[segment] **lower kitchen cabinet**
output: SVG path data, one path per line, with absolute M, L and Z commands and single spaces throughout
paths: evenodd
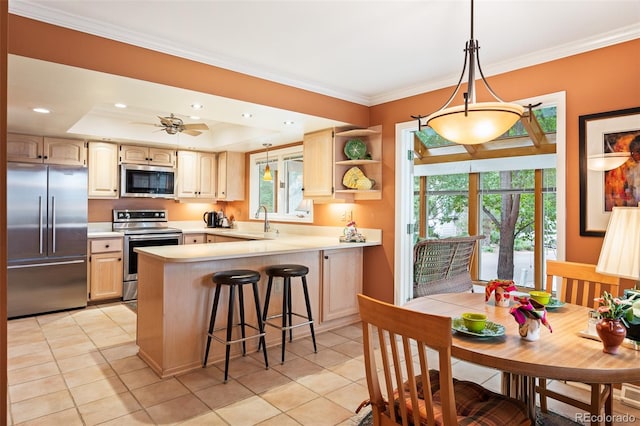
M 122 238 L 93 238 L 89 240 L 89 261 L 88 299 L 92 301 L 118 298 L 122 297 L 123 269 L 123 242 Z
M 184 234 L 183 237 L 183 244 L 187 245 L 188 244 L 198 244 L 205 243 L 205 234 Z
M 363 248 L 358 248 L 326 250 L 322 253 L 322 310 L 321 317 L 322 321 L 330 321 L 359 313 L 357 294 L 362 292 L 362 280 Z

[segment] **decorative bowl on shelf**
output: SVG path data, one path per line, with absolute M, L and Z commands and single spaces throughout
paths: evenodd
M 347 141 L 344 148 L 344 152 L 347 157 L 351 160 L 356 160 L 365 158 L 367 152 L 367 148 L 365 142 L 361 139 L 355 138 Z

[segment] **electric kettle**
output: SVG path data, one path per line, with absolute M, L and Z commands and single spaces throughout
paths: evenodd
M 203 215 L 203 220 L 208 228 L 213 228 L 217 227 L 217 216 L 215 211 L 208 211 L 210 212 L 205 212 Z

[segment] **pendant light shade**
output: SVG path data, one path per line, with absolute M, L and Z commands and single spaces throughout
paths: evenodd
M 597 154 L 589 156 L 587 160 L 587 167 L 589 170 L 600 171 L 607 171 L 615 169 L 623 165 L 630 157 L 630 152 L 608 152 L 610 153 Z
M 489 85 L 484 76 L 479 61 L 479 44 L 474 38 L 474 1 L 471 0 L 471 37 L 465 47 L 465 59 L 463 69 L 457 85 L 452 94 L 442 108 L 428 116 L 411 116 L 418 120 L 419 130 L 423 126 L 421 119 L 426 118 L 426 124 L 442 137 L 455 143 L 468 145 L 479 144 L 495 139 L 509 130 L 522 116 L 524 112 L 524 107 L 514 103 L 508 103 L 499 98 Z M 475 75 L 476 63 L 482 81 L 489 92 L 497 102 L 476 102 L 475 83 Z M 464 105 L 449 107 L 460 89 L 466 71 L 468 71 L 467 90 L 464 94 Z
M 264 181 L 271 181 L 273 180 L 272 175 L 270 169 L 268 156 L 269 148 L 269 147 L 273 145 L 269 143 L 266 143 L 262 145 L 265 146 L 267 155 L 266 164 L 264 173 L 263 178 Z
M 442 109 L 432 114 L 426 118 L 426 124 L 445 139 L 461 144 L 480 144 L 495 139 L 510 129 L 522 115 L 523 107 L 519 105 L 499 102 L 485 102 L 467 105 L 463 105 Z

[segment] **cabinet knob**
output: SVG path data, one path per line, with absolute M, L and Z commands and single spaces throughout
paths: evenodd
M 330 256 L 325 255 L 324 258 L 325 260 L 330 258 L 328 257 Z
M 105 248 L 109 248 L 110 246 L 111 245 L 107 244 L 106 243 Z
M 43 159 L 42 155 L 38 155 L 37 158 L 41 159 L 42 157 Z
M 45 154 L 44 159 L 48 159 L 48 155 L 47 157 Z
M 115 192 L 117 192 L 117 189 L 112 190 Z

